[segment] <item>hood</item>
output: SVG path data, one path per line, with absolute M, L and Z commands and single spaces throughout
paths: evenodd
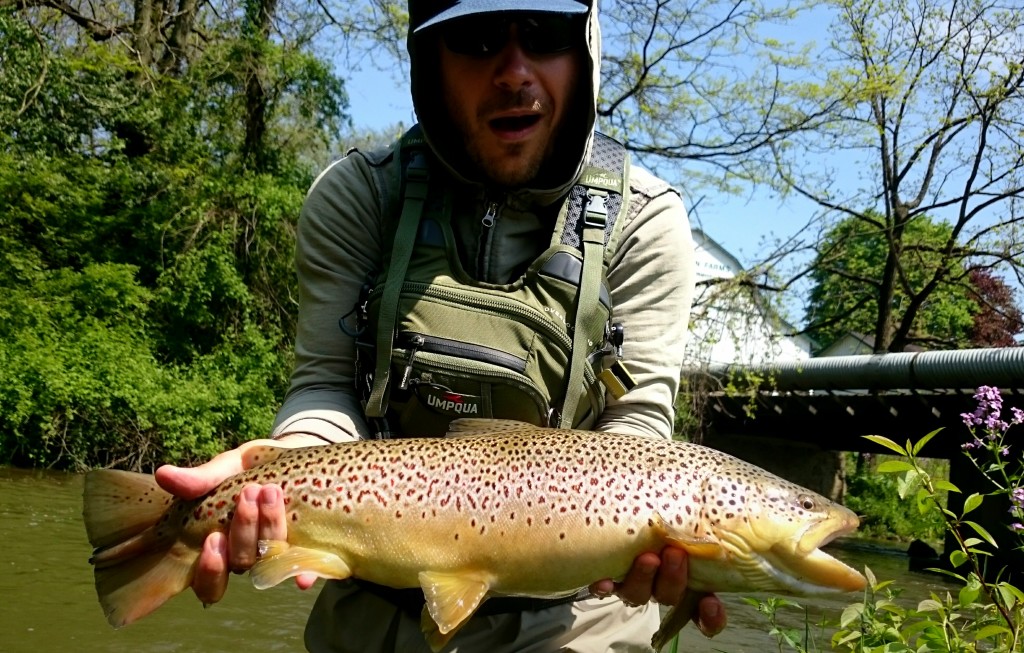
M 485 182 L 466 161 L 459 142 L 442 136 L 451 130 L 443 105 L 443 99 L 437 91 L 439 87 L 437 58 L 433 48 L 423 46 L 424 36 L 414 30 L 440 11 L 431 7 L 439 4 L 436 0 L 409 0 L 411 22 L 407 43 L 410 62 L 411 91 L 413 104 L 417 119 L 425 139 L 432 151 L 452 176 L 464 183 L 485 186 Z M 561 137 L 564 142 L 559 148 L 562 155 L 555 168 L 533 187 L 514 190 L 513 195 L 532 195 L 532 200 L 547 204 L 562 196 L 579 178 L 591 148 L 596 119 L 596 103 L 599 91 L 601 44 L 600 30 L 597 13 L 596 0 L 590 0 L 585 23 L 587 51 L 585 69 L 579 81 L 581 87 L 577 92 L 577 109 L 567 114 Z

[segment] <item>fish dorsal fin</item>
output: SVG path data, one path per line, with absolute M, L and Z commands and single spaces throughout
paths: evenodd
M 683 549 L 692 557 L 706 559 L 717 559 L 723 556 L 722 546 L 711 535 L 701 528 L 696 532 L 687 531 L 673 526 L 663 518 L 661 514 L 656 511 L 651 518 L 653 529 L 663 537 L 666 542 Z
M 469 619 L 485 598 L 490 586 L 486 581 L 472 575 L 425 571 L 419 573 L 419 579 L 426 601 L 426 606 L 441 635 L 445 635 L 455 630 L 464 622 Z
M 536 431 L 539 427 L 524 421 L 501 419 L 475 418 L 460 418 L 450 423 L 446 437 L 460 437 L 485 434 L 495 434 L 510 431 L 518 431 L 527 429 Z
M 275 460 L 288 451 L 292 450 L 291 448 L 273 445 L 258 445 L 247 448 L 242 455 L 243 468 L 248 470 Z

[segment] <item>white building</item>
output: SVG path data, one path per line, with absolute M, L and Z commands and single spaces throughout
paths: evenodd
M 697 285 L 691 320 L 691 335 L 687 350 L 686 366 L 702 366 L 724 364 L 761 364 L 784 360 L 802 360 L 810 357 L 812 341 L 804 335 L 789 335 L 797 330 L 778 317 L 765 299 L 763 292 L 750 283 L 743 283 L 743 268 L 737 259 L 699 229 L 692 229 L 692 235 L 696 252 L 696 269 Z

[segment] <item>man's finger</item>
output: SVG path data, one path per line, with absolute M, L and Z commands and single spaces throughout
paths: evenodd
M 258 503 L 261 492 L 261 486 L 253 484 L 244 487 L 239 495 L 234 514 L 230 524 L 228 537 L 230 556 L 229 562 L 231 570 L 238 572 L 247 570 L 256 562 L 257 546 L 259 535 L 260 508 Z
M 718 598 L 713 594 L 708 594 L 701 598 L 698 604 L 697 612 L 694 619 L 699 630 L 707 637 L 712 637 L 718 634 L 726 627 L 727 621 L 726 613 L 723 606 Z
M 636 558 L 631 569 L 618 587 L 616 594 L 626 603 L 630 605 L 643 605 L 649 602 L 651 598 L 654 579 L 660 564 L 660 557 L 653 553 L 644 553 Z
M 258 501 L 259 505 L 259 540 L 287 540 L 287 528 L 285 510 L 283 499 L 283 492 L 277 484 L 268 484 L 261 488 Z
M 160 487 L 174 495 L 186 499 L 195 499 L 209 492 L 225 479 L 242 471 L 241 453 L 236 449 L 223 452 L 204 464 L 193 468 L 186 468 L 169 465 L 164 465 L 158 468 L 155 473 L 155 478 Z
M 688 569 L 686 553 L 681 549 L 670 546 L 661 551 L 661 562 L 655 579 L 653 595 L 656 601 L 664 605 L 676 605 L 680 600 L 687 586 L 688 574 Z
M 220 601 L 226 590 L 229 576 L 227 562 L 227 539 L 222 532 L 217 531 L 212 533 L 206 538 L 198 563 L 192 587 L 197 597 L 203 604 L 208 605 Z

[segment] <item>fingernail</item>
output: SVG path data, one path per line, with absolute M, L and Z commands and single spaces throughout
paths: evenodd
M 259 495 L 261 503 L 265 506 L 275 506 L 280 499 L 281 490 L 276 486 L 271 485 L 263 488 Z
M 260 493 L 260 486 L 251 485 L 245 487 L 242 492 L 241 499 L 247 503 L 252 504 L 256 503 L 257 500 Z
M 680 556 L 673 554 L 667 554 L 662 557 L 662 566 L 667 570 L 673 571 L 678 570 L 681 566 L 682 561 Z
M 657 565 L 650 564 L 641 564 L 639 568 L 642 573 L 648 574 L 652 574 L 657 570 Z
M 222 555 L 226 555 L 227 551 L 227 541 L 222 532 L 218 531 L 215 531 L 206 538 L 206 546 L 211 553 Z

